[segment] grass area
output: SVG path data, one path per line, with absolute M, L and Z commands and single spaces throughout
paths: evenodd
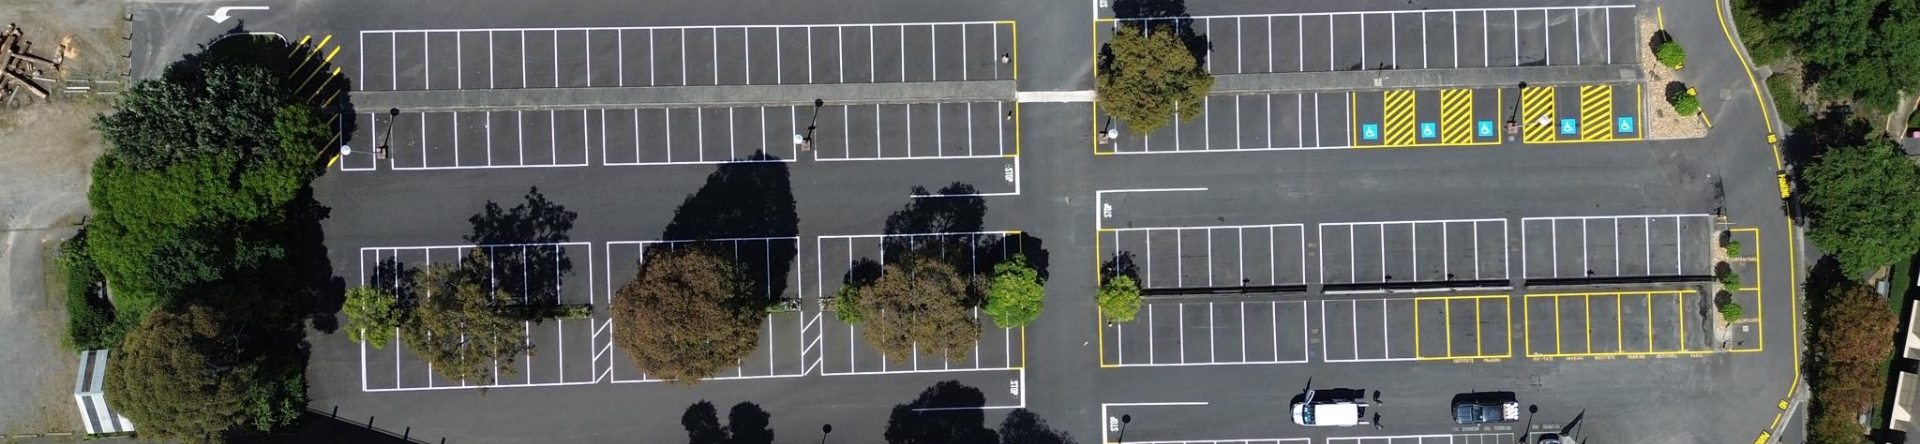
M 1794 128 L 1801 128 L 1814 123 L 1814 118 L 1795 93 L 1798 89 L 1798 78 L 1784 74 L 1773 74 L 1767 78 L 1766 82 L 1771 98 L 1781 120 L 1788 126 Z

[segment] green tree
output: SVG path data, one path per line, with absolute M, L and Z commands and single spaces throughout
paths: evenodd
M 847 284 L 841 287 L 832 301 L 832 308 L 836 319 L 845 324 L 852 325 L 858 324 L 862 320 L 857 299 L 861 291 L 861 285 Z
M 396 329 L 403 319 L 404 311 L 398 307 L 396 297 L 390 293 L 374 287 L 363 286 L 348 290 L 342 310 L 348 319 L 345 329 L 351 341 L 365 343 L 379 349 L 383 349 L 393 337 Z
M 1023 327 L 1037 319 L 1044 308 L 1045 289 L 1036 270 L 1027 261 L 1024 254 L 1017 254 L 993 267 L 993 280 L 987 294 L 987 302 L 983 310 L 992 317 L 997 325 L 1008 328 Z
M 755 350 L 768 301 L 755 292 L 755 284 L 736 261 L 710 245 L 692 244 L 673 249 L 650 249 L 636 276 L 617 290 L 613 297 L 614 342 L 630 356 L 636 366 L 649 375 L 682 384 L 694 384 L 736 364 Z
M 905 362 L 913 357 L 915 349 L 925 352 L 943 354 L 950 360 L 965 359 L 980 334 L 980 327 L 969 311 L 973 307 L 972 284 L 951 265 L 930 252 L 914 251 L 886 264 L 884 273 L 873 284 L 862 286 L 854 301 L 860 317 L 867 326 L 861 333 L 867 342 L 895 362 Z
M 1834 147 L 1802 172 L 1801 177 L 1807 189 L 1800 195 L 1808 222 L 1808 237 L 1822 250 L 1830 252 L 1850 275 L 1857 276 L 1870 270 L 1904 259 L 1920 246 L 1920 170 L 1888 141 L 1880 140 L 1862 146 Z
M 1168 21 L 1162 21 L 1147 29 L 1133 22 L 1123 22 L 1115 28 L 1113 37 L 1105 46 L 1099 65 L 1096 89 L 1098 104 L 1101 109 L 1127 123 L 1132 131 L 1142 134 L 1150 133 L 1167 124 L 1171 116 L 1177 116 L 1183 121 L 1191 121 L 1202 113 L 1204 100 L 1214 86 L 1214 80 L 1190 50 L 1185 34 Z
M 182 309 L 157 310 L 148 314 L 140 324 L 128 332 L 124 342 L 110 357 L 105 382 L 105 392 L 110 405 L 137 425 L 144 438 L 190 442 L 219 442 L 223 432 L 248 421 L 246 407 L 252 386 L 259 380 L 257 368 L 245 360 L 247 354 L 237 324 L 222 312 L 193 303 Z
M 1684 65 L 1686 58 L 1686 52 L 1677 42 L 1669 40 L 1658 45 L 1655 55 L 1657 60 L 1661 63 L 1673 69 L 1679 69 Z
M 1113 322 L 1130 322 L 1135 319 L 1142 303 L 1140 288 L 1132 277 L 1123 274 L 1108 279 L 1100 288 L 1097 295 L 1097 304 L 1101 312 L 1106 319 Z
M 156 122 L 141 109 L 124 108 L 96 121 L 104 134 L 156 131 L 145 127 L 191 128 L 219 124 L 232 131 L 260 134 L 266 141 L 249 138 L 226 140 L 211 136 L 163 142 L 154 134 L 109 136 L 112 148 L 93 167 L 89 199 L 95 215 L 90 224 L 89 246 L 100 269 L 111 284 L 122 310 L 137 313 L 166 302 L 180 290 L 284 255 L 280 230 L 287 224 L 287 206 L 314 177 L 314 148 L 331 131 L 309 106 L 287 105 L 267 108 L 262 115 L 227 115 L 250 107 L 236 104 L 236 110 L 210 104 L 180 103 L 189 109 L 166 114 L 190 113 L 213 122 L 185 121 Z M 176 98 L 135 98 L 142 94 L 138 89 L 123 96 L 122 101 L 185 100 Z M 158 151 L 129 145 L 166 143 L 174 148 Z M 272 87 L 251 84 L 227 85 L 239 89 Z M 260 143 L 255 146 L 228 145 L 224 143 Z
M 1728 303 L 1720 306 L 1718 310 L 1722 316 L 1723 320 L 1728 323 L 1732 323 L 1737 321 L 1743 316 L 1743 307 L 1737 303 Z
M 445 264 L 430 265 L 416 275 L 415 290 L 418 301 L 411 311 L 409 321 L 401 326 L 401 339 L 444 378 L 467 381 L 489 380 L 494 372 L 511 376 L 516 368 L 513 364 L 522 352 L 529 350 L 521 321 L 502 309 L 514 299 L 504 291 L 489 289 L 488 280 L 491 264 L 482 250 L 476 250 L 457 269 Z
M 104 279 L 94 262 L 87 248 L 86 231 L 84 227 L 80 232 L 62 243 L 56 260 L 63 273 L 68 318 L 66 335 L 63 341 L 70 349 L 85 350 L 111 348 L 118 345 L 127 327 L 115 315 L 112 304 L 104 296 Z
M 1683 116 L 1692 116 L 1699 113 L 1701 107 L 1698 98 L 1692 94 L 1678 93 L 1669 96 L 1669 102 L 1676 112 Z

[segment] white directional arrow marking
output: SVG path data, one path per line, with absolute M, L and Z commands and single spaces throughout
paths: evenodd
M 214 14 L 206 16 L 217 23 L 223 23 L 230 18 L 229 12 L 237 10 L 268 10 L 269 6 L 229 6 L 217 8 Z

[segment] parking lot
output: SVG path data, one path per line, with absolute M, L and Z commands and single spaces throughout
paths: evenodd
M 1195 16 L 1179 20 L 1212 44 L 1204 63 L 1213 74 L 1236 74 L 1394 69 L 1436 69 L 1529 66 L 1602 65 L 1635 62 L 1646 40 L 1638 34 L 1635 5 L 1605 5 L 1529 8 L 1482 8 L 1316 13 Z M 1109 39 L 1116 26 L 1123 23 L 1173 24 L 1171 19 L 1101 19 L 1095 46 Z
M 594 301 L 592 245 L 588 243 L 564 243 L 556 244 L 527 244 L 379 247 L 359 249 L 359 266 L 361 283 L 400 296 L 412 294 L 414 276 L 430 265 L 464 266 L 489 265 L 487 284 L 492 291 L 499 291 L 531 303 L 586 304 Z M 597 382 L 594 323 L 583 320 L 554 319 L 544 322 L 522 321 L 526 343 L 534 352 L 522 352 L 502 371 L 496 369 L 489 380 L 449 380 L 434 372 L 431 366 L 417 356 L 397 333 L 385 350 L 359 345 L 361 391 L 378 392 L 500 387 L 520 387 L 589 384 Z M 576 262 L 584 268 L 573 268 Z
M 803 157 L 825 161 L 985 158 L 1008 157 L 1018 154 L 1016 105 L 1005 102 L 954 102 L 940 103 L 803 106 L 744 106 L 722 107 L 554 109 L 407 113 L 356 113 L 354 140 L 363 145 L 342 157 L 341 169 L 351 171 L 375 170 L 382 166 L 369 145 L 388 143 L 388 170 L 422 170 L 699 164 L 738 162 L 790 162 Z M 811 147 L 803 143 L 811 133 Z
M 770 301 L 800 301 L 804 271 L 799 269 L 799 237 L 762 238 L 719 239 L 700 241 L 630 241 L 608 242 L 605 249 L 606 291 L 599 303 L 610 307 L 616 291 L 634 278 L 644 263 L 646 251 L 651 248 L 676 249 L 699 242 L 731 253 L 731 257 L 747 272 L 761 296 Z M 804 376 L 808 368 L 802 358 L 802 349 L 812 338 L 805 334 L 804 325 L 820 315 L 799 305 L 797 310 L 771 311 L 765 315 L 757 349 L 731 369 L 724 370 L 709 380 L 744 379 Z M 602 311 L 592 320 L 594 331 L 594 368 L 596 377 L 619 383 L 652 382 L 660 381 L 634 366 L 630 356 L 612 342 L 615 329 L 632 327 L 619 325 Z
M 1522 277 L 1528 279 L 1573 278 L 1632 278 L 1666 276 L 1706 276 L 1712 273 L 1710 261 L 1712 236 L 1715 229 L 1712 217 L 1704 214 L 1652 215 L 1522 218 L 1521 225 Z
M 848 24 L 575 28 L 511 28 L 372 30 L 360 32 L 357 85 L 362 90 L 417 90 L 654 86 L 691 86 L 1006 80 L 1016 76 L 1014 26 L 1011 21 Z
M 1140 309 L 1134 322 L 1114 323 L 1105 327 L 1101 334 L 1102 367 L 1192 366 L 1205 365 L 1289 364 L 1308 362 L 1309 345 L 1308 322 L 1308 303 L 1304 301 L 1248 300 L 1221 299 L 1217 300 L 1150 299 Z
M 1553 87 L 1529 87 L 1518 90 L 1520 101 L 1517 115 L 1513 120 L 1522 127 L 1522 139 L 1527 143 L 1562 143 L 1641 139 L 1643 130 L 1637 120 L 1644 92 L 1639 84 L 1613 84 L 1608 85 L 1557 86 Z
M 1482 433 L 1480 434 L 1452 434 L 1352 437 L 1326 438 L 1326 444 L 1516 444 L 1516 439 L 1513 433 Z
M 1512 319 L 1508 295 L 1479 295 L 1406 298 L 1391 298 L 1320 301 L 1321 342 L 1324 362 L 1369 362 L 1431 360 L 1499 359 L 1512 356 L 1510 334 Z
M 1597 357 L 1713 353 L 1719 341 L 1714 338 L 1710 316 L 1719 316 L 1712 308 L 1710 299 L 1694 291 L 1649 291 L 1651 292 L 1529 294 L 1525 296 L 1526 352 L 1529 358 Z
M 1000 327 L 976 306 L 971 313 L 981 329 L 979 339 L 963 360 L 950 360 L 939 351 L 918 351 L 912 357 L 885 356 L 868 345 L 859 332 L 861 326 L 844 324 L 832 315 L 824 298 L 836 294 L 854 277 L 878 279 L 889 257 L 920 248 L 937 248 L 942 257 L 953 261 L 960 270 L 970 272 L 975 279 L 985 279 L 995 264 L 1020 252 L 1020 234 L 1012 231 L 990 232 L 850 235 L 818 236 L 814 252 L 816 297 L 810 306 L 828 314 L 808 323 L 807 329 L 816 336 L 804 352 L 821 375 L 849 375 L 1022 369 L 1025 365 L 1025 329 Z
M 1298 285 L 1307 283 L 1306 244 L 1304 226 L 1299 224 L 1102 229 L 1098 243 L 1103 260 L 1135 269 L 1141 289 L 1212 288 L 1259 286 Z
M 1505 123 L 1511 120 L 1523 127 L 1521 140 L 1527 143 L 1634 140 L 1641 138 L 1637 119 L 1641 105 L 1638 85 L 1614 84 L 1552 87 L 1369 91 L 1354 93 L 1356 147 L 1454 146 L 1502 144 Z
M 1329 93 L 1280 93 L 1208 96 L 1203 103 L 1205 108 L 1199 117 L 1188 123 L 1174 117 L 1163 129 L 1142 135 L 1121 122 L 1102 117 L 1101 128 L 1116 127 L 1122 136 L 1099 147 L 1097 152 L 1123 154 L 1321 149 L 1352 148 L 1352 94 Z
M 1503 281 L 1509 278 L 1508 228 L 1506 219 L 1441 220 L 1328 223 L 1317 225 L 1319 282 L 1325 284 L 1456 281 Z

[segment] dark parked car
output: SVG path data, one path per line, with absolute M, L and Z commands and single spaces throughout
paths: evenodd
M 1475 424 L 1516 422 L 1519 418 L 1519 404 L 1516 397 L 1510 392 L 1491 392 L 1487 393 L 1473 393 L 1456 396 L 1452 404 L 1454 419 L 1457 424 Z

